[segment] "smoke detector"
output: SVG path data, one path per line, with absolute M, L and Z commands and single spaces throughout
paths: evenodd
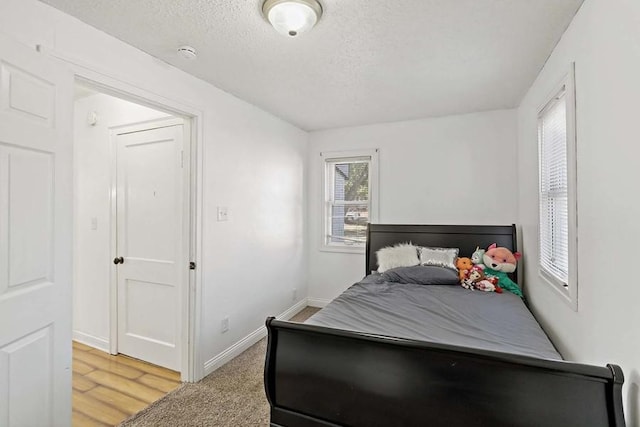
M 177 51 L 178 55 L 183 58 L 187 60 L 193 60 L 197 58 L 196 49 L 190 46 L 182 46 L 177 49 Z

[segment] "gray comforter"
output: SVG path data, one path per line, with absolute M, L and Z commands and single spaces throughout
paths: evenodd
M 381 282 L 379 276 L 368 276 L 360 282 L 353 285 L 323 309 L 308 319 L 305 323 L 334 328 L 491 350 L 549 359 L 562 359 L 536 320 L 519 297 L 508 292 L 500 294 L 468 290 L 456 285 L 421 285 Z

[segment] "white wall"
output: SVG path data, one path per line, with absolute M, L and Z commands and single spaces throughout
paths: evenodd
M 379 148 L 379 173 L 380 191 L 378 223 L 457 224 L 511 224 L 517 220 L 517 174 L 516 165 L 517 117 L 515 109 L 488 112 L 314 132 L 310 134 L 308 195 L 309 199 L 308 225 L 309 229 L 309 297 L 320 302 L 332 299 L 349 286 L 364 276 L 364 254 L 352 254 L 325 252 L 319 250 L 321 235 L 321 165 L 319 152 L 367 148 Z
M 189 75 L 36 0 L 0 0 L 0 31 L 33 49 L 39 43 L 45 51 L 124 83 L 134 90 L 145 90 L 158 99 L 166 99 L 202 112 L 203 164 L 203 240 L 202 261 L 199 267 L 203 273 L 201 339 L 200 358 L 203 363 L 221 353 L 231 345 L 263 325 L 266 316 L 281 313 L 293 305 L 291 289 L 297 286 L 299 299 L 307 294 L 304 239 L 305 185 L 305 167 L 307 151 L 307 133 L 194 77 Z M 228 206 L 231 217 L 228 222 L 215 222 L 216 206 Z M 230 330 L 223 335 L 220 331 L 221 318 L 230 315 Z
M 74 251 L 73 319 L 74 338 L 107 351 L 109 347 L 109 298 L 111 261 L 110 242 L 110 218 L 111 214 L 110 193 L 112 173 L 110 159 L 110 128 L 167 117 L 165 113 L 102 94 L 96 94 L 76 100 L 74 115 Z M 98 120 L 95 126 L 88 125 L 87 120 L 88 112 L 97 112 Z M 92 218 L 97 219 L 97 229 L 92 229 Z
M 640 82 L 640 4 L 637 0 L 586 0 L 582 7 L 521 104 L 519 111 L 519 221 L 523 227 L 526 282 L 530 300 L 537 316 L 565 357 L 581 362 L 599 365 L 614 363 L 621 365 L 627 378 L 624 389 L 627 420 L 630 426 L 640 426 L 639 400 L 640 372 L 640 289 L 635 274 L 640 238 L 640 201 L 638 197 L 640 145 L 638 141 Z M 538 275 L 535 261 L 537 257 L 537 139 L 536 123 L 537 109 L 555 85 L 568 70 L 572 61 L 576 62 L 578 195 L 578 312 L 572 311 Z

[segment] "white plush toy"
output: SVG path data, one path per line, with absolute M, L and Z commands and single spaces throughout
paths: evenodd
M 483 266 L 483 258 L 486 251 L 484 249 L 480 249 L 479 246 L 478 246 L 472 255 L 471 258 L 473 264 Z

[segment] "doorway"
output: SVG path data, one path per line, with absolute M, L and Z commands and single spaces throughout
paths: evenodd
M 191 119 L 127 100 L 90 85 L 76 83 L 74 107 L 74 236 L 73 336 L 74 340 L 74 417 L 78 415 L 75 406 L 89 399 L 88 407 L 104 404 L 102 390 L 119 397 L 123 401 L 139 398 L 141 388 L 149 396 L 161 395 L 173 386 L 167 379 L 186 379 L 183 356 L 189 352 L 184 334 L 189 322 L 189 302 L 184 300 L 189 294 L 191 238 L 190 173 Z M 122 377 L 118 372 L 106 372 L 100 356 L 112 366 L 124 363 L 122 369 L 129 376 L 140 373 L 139 378 Z M 134 397 L 113 386 L 125 381 L 138 391 Z M 75 372 L 76 364 L 80 370 L 97 369 L 86 374 Z M 131 369 L 131 363 L 138 363 L 138 373 Z M 176 374 L 167 373 L 160 368 L 167 368 Z M 147 384 L 132 384 L 143 379 Z M 122 406 L 119 411 L 130 415 Z

